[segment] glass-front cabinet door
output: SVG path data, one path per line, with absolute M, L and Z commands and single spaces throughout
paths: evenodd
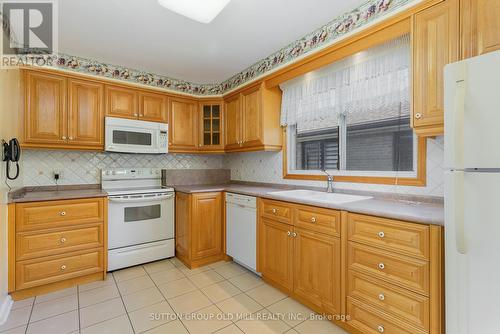
M 222 102 L 215 103 L 207 102 L 201 104 L 200 109 L 201 119 L 200 126 L 201 130 L 200 143 L 200 148 L 209 151 L 223 151 L 224 147 L 223 142 L 223 121 Z

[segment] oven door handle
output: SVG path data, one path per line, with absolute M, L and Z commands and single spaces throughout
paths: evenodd
M 170 199 L 174 197 L 174 194 L 166 194 L 168 195 L 154 196 L 144 197 L 128 198 L 114 197 L 110 196 L 109 199 L 110 202 L 123 203 L 135 203 L 146 202 L 157 201 L 161 200 Z

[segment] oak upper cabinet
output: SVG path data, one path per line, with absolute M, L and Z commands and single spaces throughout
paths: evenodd
M 293 226 L 272 219 L 261 217 L 259 225 L 259 270 L 266 278 L 282 288 L 284 290 L 289 292 L 293 290 Z
M 224 152 L 223 135 L 224 131 L 223 120 L 223 105 L 221 101 L 206 101 L 200 102 L 199 119 L 199 149 L 206 152 Z
M 154 122 L 167 123 L 168 119 L 167 108 L 167 98 L 165 95 L 148 92 L 139 92 L 139 119 L 141 120 Z
M 294 293 L 300 297 L 315 305 L 316 307 L 325 309 L 330 314 L 340 314 L 340 290 L 341 264 L 340 239 L 305 229 L 299 228 L 295 228 L 294 233 L 294 275 Z
M 197 101 L 183 98 L 171 97 L 169 100 L 169 151 L 173 152 L 180 151 L 178 152 L 195 151 L 198 149 L 198 122 Z
M 62 75 L 50 74 L 43 72 L 25 71 L 25 126 L 23 144 L 27 147 L 62 148 L 89 149 L 102 149 L 104 144 L 104 115 L 103 110 L 104 88 L 102 84 L 92 81 L 68 78 Z
M 463 57 L 467 58 L 480 55 L 500 49 L 500 0 L 461 0 L 463 48 Z
M 241 121 L 241 104 L 240 95 L 236 95 L 231 98 L 226 100 L 225 103 L 225 149 L 230 150 L 239 149 L 241 141 L 241 130 L 242 126 Z
M 418 135 L 428 136 L 442 135 L 444 131 L 444 76 L 443 71 L 446 64 L 457 61 L 459 57 L 459 7 L 458 0 L 447 0 L 414 15 L 413 39 L 413 48 L 414 52 L 413 59 L 414 96 L 413 107 L 413 126 Z
M 192 268 L 218 261 L 224 258 L 223 240 L 224 236 L 224 228 L 222 216 L 223 204 L 221 192 L 188 194 L 178 192 L 176 195 L 176 256 L 187 266 Z
M 270 151 L 279 151 L 282 147 L 282 131 L 280 125 L 281 91 L 278 87 L 268 89 L 263 82 L 261 84 L 250 87 L 230 96 L 225 99 L 226 137 L 225 147 L 228 152 L 265 150 Z
M 138 103 L 139 99 L 137 91 L 129 88 L 118 86 L 114 86 L 106 85 L 106 116 L 122 118 L 137 119 L 139 115 L 138 107 Z
M 244 91 L 241 95 L 242 111 L 242 143 L 243 147 L 248 147 L 263 145 L 262 121 L 261 119 L 262 115 L 261 94 L 260 86 Z
M 36 72 L 26 71 L 24 76 L 25 92 L 24 137 L 23 144 L 43 144 L 47 145 L 56 144 L 65 144 L 67 136 L 67 80 L 62 76 Z
M 104 143 L 104 112 L 103 107 L 104 89 L 104 85 L 99 83 L 89 82 L 83 80 L 69 79 L 69 106 L 68 115 L 69 123 L 68 140 L 69 144 L 79 146 L 95 146 L 96 148 L 103 147 Z

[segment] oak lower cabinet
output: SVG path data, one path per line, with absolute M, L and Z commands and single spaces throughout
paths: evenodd
M 197 267 L 224 259 L 224 239 L 224 227 L 222 214 L 223 210 L 223 206 L 222 193 L 218 192 L 212 193 L 203 193 L 187 194 L 179 192 L 176 195 L 176 255 L 187 267 L 192 268 Z
M 306 207 L 261 199 L 259 203 L 259 215 L 258 256 L 259 260 L 258 269 L 262 274 L 265 280 L 284 291 L 292 295 L 308 306 L 319 312 L 325 312 L 331 315 L 339 315 L 341 311 L 341 245 L 339 236 L 334 236 L 318 232 L 314 224 L 309 228 L 298 227 L 299 212 L 303 211 Z M 334 224 L 339 211 L 308 207 L 310 212 L 316 209 L 323 214 L 323 221 L 329 221 Z M 314 215 L 308 219 L 315 222 L 318 218 Z M 287 215 L 292 218 L 287 221 Z M 271 218 L 273 214 L 276 218 Z
M 9 248 L 8 260 L 9 274 L 8 290 L 14 300 L 22 299 L 68 287 L 93 281 L 105 279 L 107 266 L 107 198 L 87 198 L 80 199 L 9 204 L 8 209 L 9 224 L 8 228 Z
M 261 218 L 259 222 L 259 248 L 260 258 L 259 269 L 267 279 L 272 281 L 287 291 L 293 291 L 293 239 L 291 236 L 293 230 L 293 226 L 277 221 L 266 218 Z
M 101 150 L 104 146 L 104 85 L 94 81 L 70 78 L 62 75 L 49 73 L 44 71 L 37 71 L 25 70 L 23 78 L 25 99 L 24 124 L 22 145 L 26 147 L 83 149 Z
M 270 89 L 266 88 L 264 83 L 261 83 L 224 98 L 225 104 L 224 108 L 225 112 L 225 151 L 230 152 L 253 151 L 263 150 L 270 151 L 278 151 L 282 149 L 282 130 L 280 126 L 281 96 L 281 90 L 277 87 Z
M 443 235 L 441 227 L 421 224 L 417 224 L 358 214 L 347 213 L 346 284 L 346 313 L 350 316 L 349 325 L 363 333 L 391 333 L 444 334 L 443 253 Z

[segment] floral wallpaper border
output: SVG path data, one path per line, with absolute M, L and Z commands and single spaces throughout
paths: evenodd
M 205 84 L 194 83 L 116 65 L 102 63 L 98 61 L 65 54 L 60 54 L 56 56 L 41 55 L 33 56 L 21 56 L 20 61 L 24 63 L 73 71 L 157 87 L 193 95 L 207 96 L 214 95 L 220 95 L 293 60 L 333 41 L 354 30 L 415 0 L 368 0 L 367 2 L 352 11 L 338 17 L 322 27 L 285 47 L 271 55 L 261 60 L 225 81 L 221 83 Z

